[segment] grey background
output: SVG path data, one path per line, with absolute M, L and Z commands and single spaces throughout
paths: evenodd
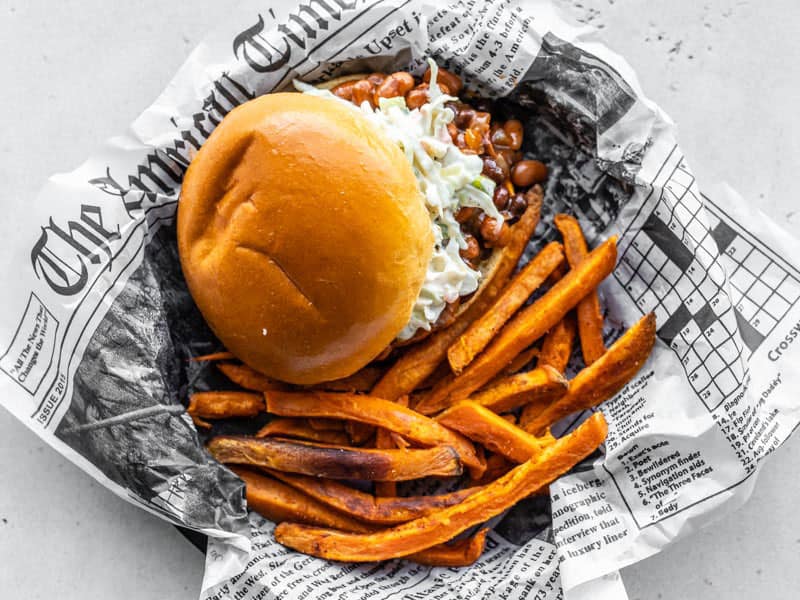
M 600 27 L 607 42 L 634 66 L 646 91 L 679 125 L 680 141 L 702 185 L 725 180 L 794 234 L 800 236 L 800 203 L 796 196 L 796 166 L 800 160 L 799 8 L 794 0 L 724 0 L 652 2 L 645 0 L 558 0 L 574 16 Z M 152 101 L 208 27 L 230 10 L 227 2 L 140 0 L 113 4 L 102 1 L 0 0 L 0 197 L 5 214 L 0 222 L 0 240 L 15 234 L 15 212 L 22 211 L 49 174 L 72 170 L 106 138 L 121 131 Z M 112 495 L 45 445 L 5 411 L 0 411 L 0 588 L 23 598 L 197 598 L 203 570 L 203 557 L 172 528 Z M 744 508 L 651 559 L 623 571 L 631 599 L 769 598 L 774 600 L 795 599 L 800 588 L 800 518 L 795 514 L 800 483 L 794 468 L 800 460 L 800 436 L 795 436 L 769 460 L 760 474 L 754 494 Z

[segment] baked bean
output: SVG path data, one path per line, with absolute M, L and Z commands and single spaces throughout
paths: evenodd
M 368 81 L 375 86 L 379 86 L 386 79 L 386 75 L 382 73 L 377 72 L 370 74 L 367 78 Z
M 453 123 L 454 122 L 456 126 L 462 129 L 466 129 L 471 125 L 472 121 L 476 114 L 474 110 L 468 107 L 461 107 L 457 109 Z
M 461 224 L 465 223 L 471 219 L 475 216 L 478 210 L 476 207 L 465 206 L 461 208 L 456 212 L 455 217 L 456 221 Z
M 478 154 L 482 153 L 484 149 L 483 147 L 482 138 L 481 134 L 474 128 L 470 127 L 464 133 L 464 139 L 466 144 L 468 148 L 472 150 Z
M 503 127 L 510 141 L 509 146 L 512 150 L 518 150 L 522 147 L 524 129 L 522 123 L 516 119 L 510 119 L 504 123 Z
M 489 156 L 483 156 L 483 165 L 482 174 L 491 179 L 498 185 L 502 184 L 505 178 L 505 174 L 502 168 L 498 165 L 496 160 Z
M 516 163 L 511 170 L 511 180 L 516 186 L 523 187 L 527 187 L 536 183 L 543 182 L 547 177 L 547 167 L 541 162 L 537 160 L 523 160 Z
M 437 78 L 437 84 L 444 85 L 447 87 L 447 93 L 454 96 L 458 95 L 463 87 L 463 83 L 460 77 L 451 72 L 441 68 L 439 68 Z M 423 81 L 430 84 L 431 74 L 430 69 L 428 69 L 423 76 Z
M 496 219 L 489 217 L 483 219 L 480 228 L 480 232 L 481 236 L 487 245 L 494 247 L 501 247 L 508 243 L 510 232 L 508 225 L 503 221 L 498 228 Z
M 336 96 L 343 99 L 348 101 L 352 101 L 353 89 L 354 85 L 358 82 L 356 80 L 352 80 L 340 84 L 331 89 L 331 92 Z
M 490 137 L 492 144 L 496 147 L 500 147 L 509 148 L 511 140 L 501 123 L 495 123 L 491 126 L 490 133 Z
M 375 107 L 373 93 L 373 87 L 371 83 L 365 79 L 355 83 L 352 89 L 352 102 L 359 106 L 366 100 L 373 108 Z
M 428 84 L 421 84 L 406 93 L 405 97 L 407 106 L 410 110 L 417 109 L 429 101 Z
M 499 210 L 503 210 L 507 207 L 510 197 L 509 192 L 505 185 L 499 183 L 495 188 L 493 196 L 493 200 L 495 207 Z
M 478 111 L 476 111 L 471 121 L 470 126 L 478 129 L 483 133 L 488 133 L 490 129 L 491 121 L 491 117 L 490 113 Z
M 517 192 L 512 198 L 508 206 L 508 209 L 514 218 L 521 216 L 525 211 L 528 204 L 523 193 Z
M 388 76 L 382 83 L 378 85 L 376 92 L 376 98 L 390 98 L 400 96 L 405 96 L 408 92 L 414 88 L 415 84 L 413 77 L 409 72 L 397 72 Z
M 459 251 L 460 256 L 467 261 L 472 262 L 479 258 L 481 251 L 480 245 L 475 237 L 471 235 L 466 235 L 465 240 L 467 244 L 467 247 Z

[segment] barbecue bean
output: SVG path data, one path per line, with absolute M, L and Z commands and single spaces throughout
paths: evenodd
M 446 86 L 449 91 L 445 92 L 456 97 L 463 87 L 463 83 L 460 77 L 451 72 L 441 68 L 439 68 L 437 78 L 437 84 L 442 84 Z M 430 69 L 428 69 L 423 76 L 423 81 L 430 84 L 431 74 Z
M 511 170 L 511 180 L 516 186 L 523 187 L 527 187 L 536 183 L 543 182 L 547 177 L 547 167 L 541 162 L 537 160 L 523 160 L 516 163 Z
M 376 94 L 376 98 L 390 98 L 400 96 L 405 96 L 405 94 L 414 88 L 415 83 L 413 77 L 409 72 L 397 72 L 390 75 L 377 87 Z

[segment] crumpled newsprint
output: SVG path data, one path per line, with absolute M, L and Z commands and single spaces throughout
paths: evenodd
M 567 23 L 549 3 L 515 0 L 439 3 L 422 0 L 313 0 L 303 4 L 244 1 L 234 6 L 230 19 L 197 48 L 157 100 L 128 129 L 72 173 L 52 177 L 21 221 L 11 246 L 20 269 L 0 274 L 5 300 L 0 322 L 0 396 L 4 405 L 52 445 L 115 492 L 170 521 L 210 535 L 202 598 L 442 598 L 625 598 L 617 569 L 659 551 L 662 547 L 740 505 L 750 494 L 760 462 L 789 436 L 800 420 L 796 369 L 785 368 L 800 359 L 800 272 L 795 264 L 800 245 L 727 187 L 703 196 L 676 141 L 672 122 L 643 94 L 629 66 L 598 41 L 593 30 Z M 220 348 L 187 293 L 177 259 L 174 223 L 182 176 L 194 152 L 228 111 L 252 97 L 289 86 L 294 78 L 312 82 L 352 72 L 407 70 L 422 73 L 427 56 L 460 74 L 473 91 L 497 99 L 496 111 L 525 121 L 527 153 L 549 165 L 545 214 L 530 253 L 554 237 L 550 217 L 559 210 L 576 213 L 592 242 L 619 234 L 619 265 L 600 290 L 607 313 L 609 343 L 647 310 L 656 312 L 659 338 L 650 361 L 617 397 L 601 406 L 611 427 L 604 451 L 552 485 L 550 498 L 530 498 L 494 521 L 487 554 L 468 569 L 429 568 L 401 561 L 360 565 L 330 563 L 292 552 L 273 542 L 270 523 L 246 511 L 240 480 L 208 456 L 183 406 L 189 391 L 228 386 L 207 366 L 187 359 Z M 583 415 L 559 424 L 557 434 L 575 426 Z

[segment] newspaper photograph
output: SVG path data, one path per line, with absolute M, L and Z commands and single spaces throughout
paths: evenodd
M 119 496 L 166 520 L 209 536 L 202 599 L 530 598 L 627 598 L 618 570 L 650 555 L 739 507 L 751 494 L 762 461 L 790 436 L 800 421 L 793 365 L 800 357 L 800 244 L 728 186 L 700 187 L 677 141 L 673 121 L 645 96 L 630 66 L 601 42 L 593 28 L 571 22 L 547 1 L 498 0 L 438 3 L 422 0 L 247 2 L 232 7 L 230 18 L 200 43 L 161 94 L 126 130 L 71 173 L 54 175 L 19 220 L 18 237 L 8 242 L 19 268 L 2 274 L 7 309 L 0 316 L 0 386 L 3 406 L 50 445 Z M 190 360 L 221 348 L 189 294 L 178 259 L 175 219 L 184 174 L 195 153 L 228 112 L 265 93 L 294 90 L 293 82 L 319 83 L 349 73 L 408 71 L 419 77 L 430 60 L 460 76 L 469 90 L 512 107 L 526 129 L 525 153 L 548 165 L 542 221 L 526 253 L 528 258 L 558 236 L 551 217 L 562 211 L 577 216 L 591 246 L 618 235 L 618 264 L 600 289 L 609 345 L 646 313 L 655 313 L 658 338 L 649 361 L 622 391 L 599 407 L 610 427 L 602 450 L 550 485 L 550 496 L 532 496 L 492 521 L 484 555 L 469 568 L 428 567 L 402 560 L 360 564 L 333 563 L 294 552 L 274 541 L 274 524 L 246 508 L 241 479 L 209 455 L 185 407 L 191 392 L 218 389 L 225 382 L 208 364 Z M 592 412 L 560 421 L 553 434 L 569 433 Z

